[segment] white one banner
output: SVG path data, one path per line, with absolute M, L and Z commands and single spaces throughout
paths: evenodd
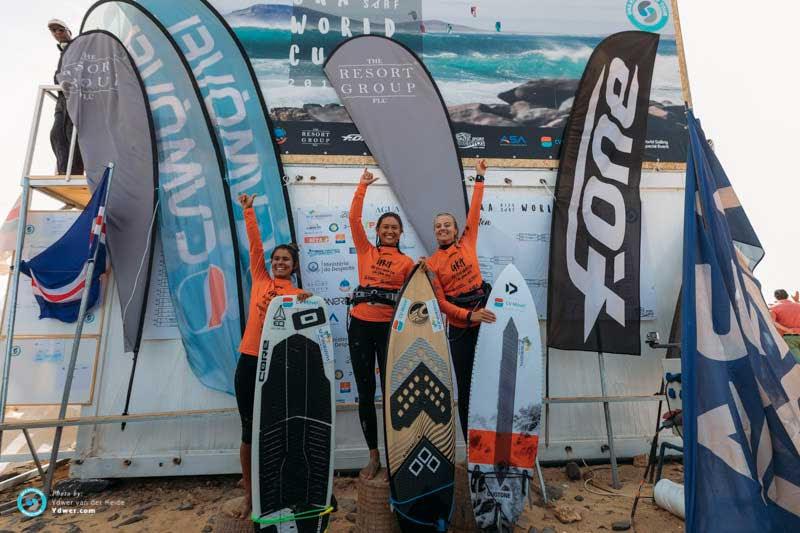
M 349 227 L 347 208 L 326 206 L 313 208 L 299 208 L 295 210 L 295 221 L 300 250 L 303 284 L 304 288 L 325 298 L 330 310 L 331 331 L 334 336 L 336 392 L 337 403 L 356 403 L 358 399 L 355 381 L 350 364 L 347 336 L 347 297 L 358 284 L 357 259 Z M 492 283 L 507 264 L 514 263 L 525 279 L 531 291 L 541 320 L 546 319 L 547 281 L 552 202 L 552 196 L 543 192 L 531 191 L 488 189 L 484 195 L 478 244 L 479 262 L 485 281 Z M 369 237 L 374 239 L 376 221 L 383 212 L 394 211 L 403 216 L 402 209 L 393 202 L 364 204 L 362 221 Z M 642 320 L 655 319 L 655 288 L 646 271 L 642 271 Z M 399 249 L 415 260 L 425 254 L 413 229 L 406 225 Z M 646 264 L 647 247 L 643 246 L 643 264 Z

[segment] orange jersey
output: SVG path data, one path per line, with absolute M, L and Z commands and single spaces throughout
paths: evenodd
M 463 328 L 478 324 L 466 322 L 470 310 L 459 307 L 446 300 L 445 296 L 454 297 L 476 290 L 482 286 L 483 280 L 477 255 L 477 241 L 480 219 L 481 204 L 484 191 L 484 182 L 476 182 L 465 227 L 461 237 L 457 242 L 445 249 L 440 248 L 428 258 L 426 262 L 430 271 L 434 273 L 434 287 L 439 305 L 451 324 L 456 327 Z
M 259 352 L 261 336 L 266 312 L 273 298 L 280 295 L 289 295 L 300 294 L 302 290 L 293 286 L 291 280 L 281 279 L 272 279 L 266 267 L 263 247 L 255 214 L 252 208 L 244 209 L 244 214 L 248 239 L 252 280 L 251 294 L 246 327 L 239 348 L 241 353 L 253 356 L 257 356 Z
M 369 240 L 362 223 L 362 212 L 367 186 L 359 184 L 354 196 L 349 213 L 349 220 L 352 237 L 357 252 L 359 280 L 359 285 L 392 290 L 400 290 L 414 266 L 413 259 L 401 253 L 397 247 L 389 246 L 376 247 Z M 395 311 L 392 306 L 384 304 L 363 302 L 356 305 L 350 311 L 352 317 L 371 322 L 391 322 Z

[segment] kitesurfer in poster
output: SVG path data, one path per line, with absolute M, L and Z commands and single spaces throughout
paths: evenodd
M 399 214 L 392 212 L 383 213 L 379 218 L 376 227 L 376 244 L 370 242 L 362 223 L 362 211 L 367 188 L 378 179 L 365 168 L 350 207 L 349 222 L 358 262 L 359 285 L 353 293 L 350 303 L 348 338 L 351 362 L 357 386 L 360 424 L 369 448 L 369 461 L 359 474 L 366 479 L 373 479 L 381 467 L 378 446 L 377 418 L 374 400 L 376 390 L 375 367 L 377 358 L 382 390 L 387 354 L 387 341 L 398 293 L 414 266 L 413 260 L 400 251 L 399 243 L 403 230 L 403 224 Z
M 59 91 L 57 95 L 53 124 L 50 134 L 51 147 L 56 158 L 56 173 L 60 175 L 68 174 L 77 175 L 83 174 L 84 168 L 78 144 L 76 143 L 71 170 L 67 168 L 69 157 L 69 149 L 73 132 L 73 124 L 68 114 L 66 98 L 63 91 Z M 64 22 L 58 19 L 51 19 L 47 25 L 51 34 L 56 41 L 60 54 L 62 54 L 73 38 L 71 32 Z M 57 80 L 54 74 L 54 83 L 58 84 Z
M 242 428 L 240 451 L 240 459 L 243 477 L 242 483 L 246 493 L 240 509 L 235 512 L 239 518 L 248 519 L 252 510 L 251 457 L 253 414 L 259 346 L 266 312 L 272 299 L 277 296 L 288 295 L 297 295 L 299 302 L 307 299 L 312 294 L 293 285 L 292 276 L 299 268 L 299 254 L 296 246 L 292 244 L 284 244 L 274 247 L 270 257 L 270 272 L 266 266 L 262 241 L 253 205 L 255 194 L 241 194 L 238 199 L 243 210 L 249 247 L 252 280 L 251 295 L 246 326 L 239 348 L 240 354 L 235 376 L 235 392 Z
M 476 164 L 475 185 L 465 227 L 459 239 L 458 234 L 459 228 L 454 216 L 449 213 L 441 213 L 434 219 L 434 231 L 439 249 L 428 258 L 422 258 L 421 263 L 435 275 L 433 283 L 439 305 L 448 320 L 448 337 L 458 390 L 458 404 L 461 429 L 466 441 L 467 435 L 468 410 L 474 357 L 480 323 L 493 323 L 497 317 L 492 312 L 484 307 L 491 289 L 490 285 L 482 280 L 477 253 L 477 243 L 481 206 L 484 190 L 484 176 L 488 167 L 485 160 L 478 160 Z

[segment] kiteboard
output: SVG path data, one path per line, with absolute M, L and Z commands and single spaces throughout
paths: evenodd
M 287 532 L 322 532 L 328 528 L 332 492 L 335 407 L 333 385 L 334 363 L 333 346 L 326 304 L 316 295 L 300 303 L 295 296 L 278 296 L 273 299 L 267 311 L 262 333 L 256 383 L 253 420 L 252 487 L 253 519 L 256 531 Z
M 477 525 L 484 530 L 511 531 L 523 510 L 537 455 L 542 402 L 543 367 L 539 324 L 536 308 L 524 278 L 513 264 L 509 264 L 498 277 L 490 294 L 487 307 L 498 317 L 495 323 L 481 325 L 476 349 L 470 398 L 468 429 L 468 464 L 471 498 Z
M 400 294 L 389 336 L 385 383 L 384 421 L 387 463 L 389 473 L 392 507 L 401 519 L 401 527 L 427 525 L 436 530 L 445 531 L 451 516 L 454 498 L 455 446 L 453 395 L 449 350 L 443 318 L 427 275 L 416 267 Z

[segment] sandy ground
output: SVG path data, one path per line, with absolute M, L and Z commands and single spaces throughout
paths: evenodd
M 110 487 L 100 493 L 84 494 L 77 498 L 83 505 L 63 501 L 54 503 L 73 509 L 92 509 L 94 514 L 53 515 L 54 501 L 43 516 L 28 520 L 16 509 L 0 517 L 0 531 L 65 533 L 113 531 L 148 532 L 252 532 L 252 525 L 230 518 L 225 512 L 226 502 L 243 494 L 243 490 L 237 486 L 238 476 L 204 476 L 175 478 L 150 478 L 118 480 Z M 611 495 L 598 487 L 609 487 L 610 471 L 607 466 L 582 467 L 583 481 L 569 481 L 562 467 L 544 468 L 545 478 L 551 495 L 562 492 L 559 499 L 546 507 L 539 501 L 525 512 L 515 531 L 528 532 L 535 527 L 541 533 L 594 533 L 612 531 L 612 523 L 629 519 L 633 502 L 644 468 L 621 464 L 621 479 L 624 484 L 619 495 Z M 357 512 L 357 478 L 342 475 L 335 478 L 335 492 L 339 502 L 339 510 L 333 514 L 330 531 L 334 533 L 349 533 L 356 530 Z M 684 521 L 656 507 L 650 497 L 639 501 L 632 531 L 640 533 L 675 533 L 684 531 Z M 24 487 L 41 487 L 40 481 L 35 481 L 0 493 L 0 503 L 14 500 Z M 665 477 L 681 482 L 682 465 L 670 464 L 665 467 Z M 557 518 L 558 514 L 579 517 L 579 521 L 564 523 Z M 57 472 L 58 480 L 67 479 L 68 467 L 63 465 Z M 652 488 L 645 485 L 642 496 L 652 496 Z M 76 500 L 71 497 L 61 497 L 60 500 Z

